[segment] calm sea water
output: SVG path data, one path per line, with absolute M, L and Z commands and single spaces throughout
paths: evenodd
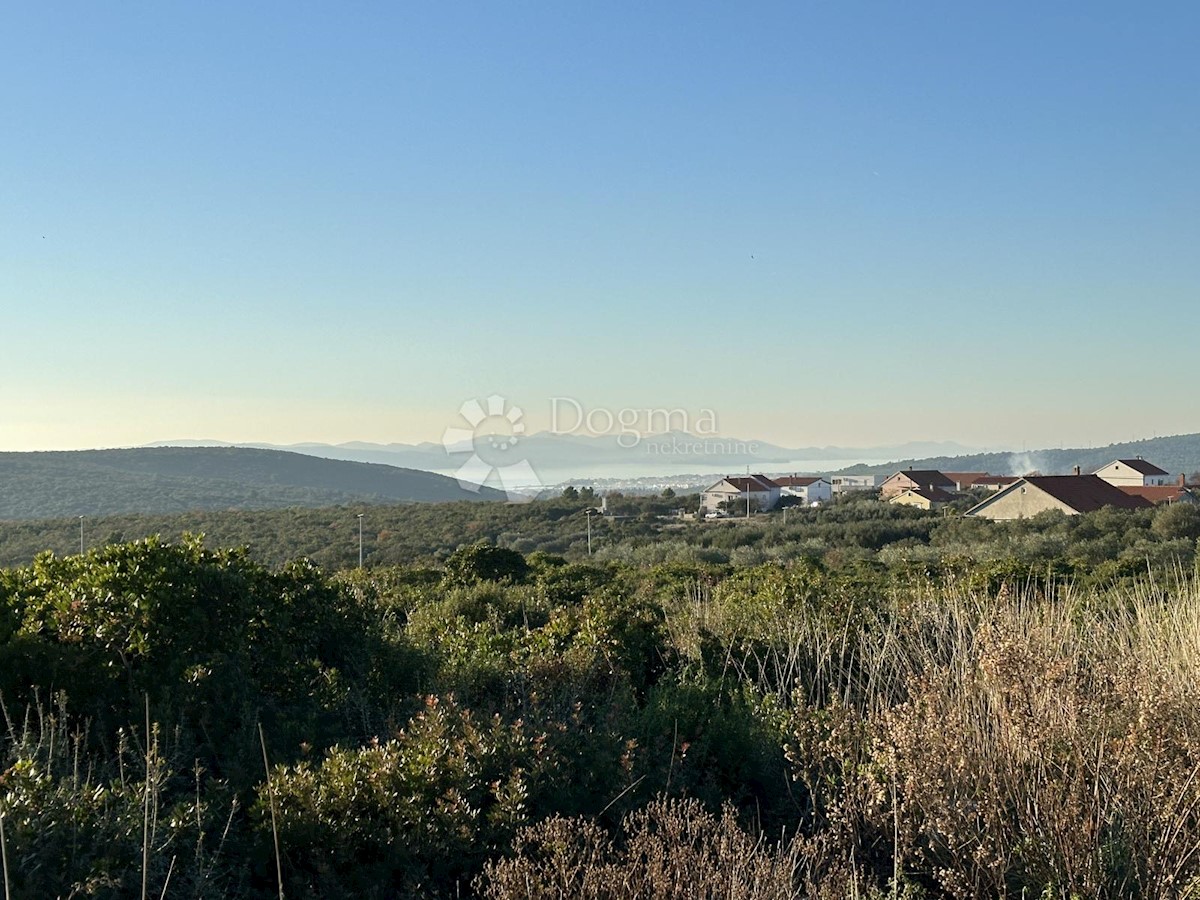
M 560 484 L 567 482 L 582 484 L 591 481 L 650 479 L 672 480 L 684 475 L 711 475 L 715 479 L 723 475 L 745 474 L 747 466 L 728 463 L 706 463 L 692 459 L 663 459 L 617 464 L 565 467 L 532 465 L 536 478 L 520 477 L 514 472 L 507 475 L 505 486 L 521 488 Z M 750 462 L 751 473 L 812 475 L 842 470 L 857 466 L 883 465 L 887 459 L 842 459 L 838 460 L 800 460 L 781 462 Z M 457 474 L 455 469 L 437 469 L 438 473 L 453 477 Z M 493 486 L 500 486 L 494 474 L 487 483 Z

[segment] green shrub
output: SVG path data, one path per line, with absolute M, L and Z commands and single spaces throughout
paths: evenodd
M 498 582 L 509 584 L 523 581 L 529 573 L 529 566 L 523 555 L 516 551 L 481 542 L 457 550 L 445 560 L 446 582 L 453 584 L 470 584 L 481 581 Z
M 5 649 L 3 683 L 16 703 L 31 702 L 34 689 L 67 691 L 75 712 L 93 720 L 92 736 L 107 742 L 118 728 L 139 724 L 147 699 L 154 718 L 181 727 L 194 736 L 196 756 L 244 784 L 257 779 L 257 721 L 262 721 L 280 751 L 294 755 L 302 742 L 319 745 L 344 729 L 352 709 L 362 708 L 366 689 L 391 687 L 396 675 L 382 683 L 370 673 L 383 642 L 378 617 L 353 591 L 336 588 L 312 565 L 298 562 L 274 573 L 250 561 L 243 551 L 207 551 L 197 537 L 172 546 L 155 539 L 104 548 L 82 557 L 41 556 L 31 568 L 5 575 L 3 605 L 21 617 L 21 629 Z
M 365 898 L 402 896 L 454 896 L 455 885 L 465 886 L 489 855 L 508 842 L 518 827 L 529 822 L 530 806 L 546 802 L 541 795 L 558 762 L 549 750 L 547 736 L 521 722 L 479 717 L 450 698 L 429 697 L 425 708 L 395 738 L 356 749 L 334 748 L 318 763 L 275 768 L 270 786 L 261 788 L 254 815 L 265 840 L 271 829 L 270 803 L 274 800 L 280 844 L 284 848 L 287 894 L 294 897 Z

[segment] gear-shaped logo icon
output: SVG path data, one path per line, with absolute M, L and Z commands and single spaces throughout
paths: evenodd
M 482 401 L 472 399 L 463 403 L 459 411 L 461 417 L 469 427 L 450 427 L 444 432 L 442 444 L 449 455 L 470 453 L 470 457 L 461 464 L 455 473 L 460 487 L 475 493 L 490 480 L 497 479 L 510 500 L 526 500 L 544 486 L 527 459 L 505 463 L 504 456 L 519 444 L 524 433 L 523 412 L 519 407 L 511 406 L 503 396 L 493 395 Z

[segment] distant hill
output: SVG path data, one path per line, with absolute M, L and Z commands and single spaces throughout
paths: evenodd
M 1174 475 L 1200 472 L 1200 434 L 1187 434 L 1113 444 L 1096 448 L 1049 449 L 1017 452 L 981 453 L 956 456 L 940 456 L 901 460 L 877 466 L 854 466 L 843 471 L 890 474 L 903 469 L 936 469 L 946 471 L 986 471 L 996 475 L 1009 474 L 1021 475 L 1036 471 L 1046 474 L 1070 474 L 1076 464 L 1087 474 L 1118 458 L 1135 458 L 1139 455 Z
M 164 447 L 160 448 L 21 453 L 0 451 L 0 519 L 13 520 L 85 515 L 146 514 L 219 509 L 265 509 L 291 507 L 318 507 L 350 503 L 434 502 L 461 500 L 505 500 L 505 493 L 484 487 L 477 493 L 462 489 L 454 479 L 427 472 L 384 465 L 332 460 L 285 451 L 218 447 Z
M 520 458 L 527 459 L 535 469 L 577 469 L 576 477 L 585 477 L 595 466 L 626 467 L 634 474 L 649 461 L 663 458 L 647 456 L 647 444 L 668 443 L 673 439 L 694 442 L 703 438 L 681 432 L 670 432 L 642 437 L 635 446 L 623 445 L 618 434 L 593 435 L 566 433 L 540 432 L 521 437 Z M 907 444 L 866 447 L 817 446 L 790 448 L 759 440 L 712 436 L 712 446 L 699 457 L 680 458 L 683 472 L 690 461 L 728 465 L 732 471 L 747 465 L 766 466 L 806 460 L 839 460 L 880 459 L 941 453 L 967 453 L 977 449 L 950 442 L 912 442 Z M 234 446 L 281 450 L 325 458 L 377 463 L 427 470 L 453 470 L 461 464 L 463 458 L 449 453 L 442 444 L 428 442 L 417 444 L 352 442 L 340 444 L 307 443 L 288 445 L 256 444 L 231 444 L 210 440 L 175 440 L 151 446 Z

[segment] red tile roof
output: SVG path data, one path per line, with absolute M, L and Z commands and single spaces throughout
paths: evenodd
M 1182 499 L 1195 499 L 1193 492 L 1180 485 L 1171 485 L 1169 486 L 1118 486 L 1119 490 L 1131 496 L 1140 497 L 1156 505 L 1177 502 Z
M 902 497 L 908 494 L 916 495 L 936 503 L 949 503 L 956 499 L 955 495 L 948 492 L 937 487 L 931 487 L 919 486 L 901 493 L 896 497 Z
M 777 483 L 763 475 L 751 475 L 749 476 L 731 476 L 724 479 L 740 492 L 766 492 L 778 488 Z
M 939 470 L 909 470 L 899 471 L 888 477 L 887 482 L 902 475 L 915 484 L 921 486 L 934 486 L 946 489 L 955 489 L 955 483 Z
M 989 477 L 989 473 L 983 472 L 946 472 L 942 473 L 955 484 L 961 488 L 967 488 L 977 483 L 984 478 Z
M 1024 481 L 1040 489 L 1078 512 L 1089 512 L 1108 506 L 1131 509 L 1151 507 L 1151 502 L 1141 497 L 1128 494 L 1094 474 L 1090 475 L 1046 476 L 1027 476 Z

